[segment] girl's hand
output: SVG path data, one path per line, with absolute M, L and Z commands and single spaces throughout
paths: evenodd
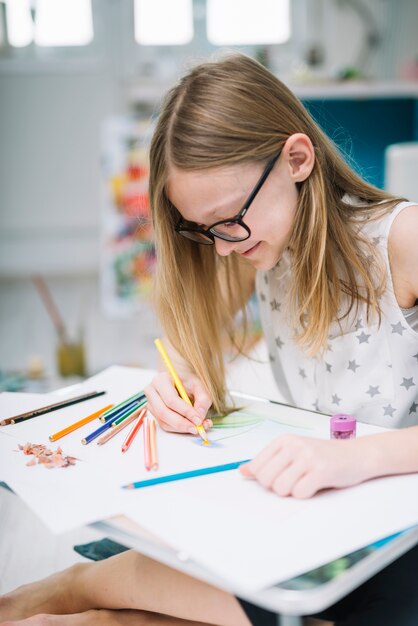
M 200 380 L 195 375 L 182 373 L 181 379 L 187 393 L 195 406 L 191 406 L 180 397 L 168 372 L 159 372 L 153 379 L 151 383 L 144 390 L 148 403 L 148 408 L 164 430 L 172 432 L 197 434 L 196 425 L 202 425 L 206 430 L 212 426 L 212 420 L 205 418 L 212 401 Z
M 322 489 L 332 487 L 336 488 L 347 487 L 361 482 L 371 477 L 368 471 L 364 445 L 367 438 L 342 441 L 332 440 L 321 440 L 291 435 L 284 435 L 275 439 L 250 462 L 240 466 L 241 473 L 248 478 L 254 478 L 264 487 L 273 491 L 282 497 L 291 496 L 298 498 L 309 498 Z

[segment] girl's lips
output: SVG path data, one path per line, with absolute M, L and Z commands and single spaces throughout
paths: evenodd
M 259 242 L 244 252 L 241 253 L 242 256 L 249 256 L 253 254 L 256 250 L 260 244 L 262 242 Z

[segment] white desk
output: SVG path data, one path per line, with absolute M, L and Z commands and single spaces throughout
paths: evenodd
M 245 599 L 277 613 L 279 626 L 301 626 L 302 616 L 318 612 L 334 604 L 406 552 L 418 543 L 418 526 L 399 535 L 381 547 L 362 558 L 347 570 L 329 581 L 309 589 L 297 590 L 287 588 L 286 582 L 270 587 L 251 595 L 246 594 Z M 163 544 L 125 517 L 121 516 L 105 522 L 100 522 L 90 525 L 95 529 L 116 541 L 164 564 L 223 589 L 228 589 L 228 584 L 216 577 L 183 554 L 177 552 L 170 547 Z M 229 589 L 233 593 L 234 589 Z

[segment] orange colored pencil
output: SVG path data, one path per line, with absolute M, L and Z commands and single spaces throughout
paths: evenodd
M 144 448 L 144 462 L 145 468 L 149 471 L 151 468 L 151 461 L 150 438 L 150 428 L 149 421 L 148 417 L 145 417 L 144 422 L 144 428 L 143 432 L 144 440 L 143 438 Z
M 138 416 L 138 420 L 129 433 L 122 446 L 122 452 L 126 452 L 128 449 L 141 426 L 145 417 L 147 410 L 145 406 L 140 412 Z
M 102 445 L 108 441 L 136 419 L 142 409 L 139 409 L 138 411 L 132 414 L 119 424 L 117 426 L 109 428 L 108 430 L 97 442 L 98 445 Z
M 74 431 L 97 418 L 101 417 L 99 416 L 114 405 L 110 404 L 90 415 L 63 429 L 49 436 L 49 440 L 53 442 L 61 438 Z
M 156 423 L 154 419 L 152 419 L 150 425 L 150 445 L 151 469 L 157 470 L 158 468 L 157 444 L 156 437 Z

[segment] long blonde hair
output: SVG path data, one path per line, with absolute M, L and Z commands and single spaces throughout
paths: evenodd
M 361 301 L 366 302 L 368 315 L 380 315 L 379 298 L 385 283 L 385 270 L 372 246 L 360 233 L 359 223 L 388 211 L 399 200 L 367 183 L 351 170 L 335 147 L 288 88 L 256 61 L 240 54 L 197 65 L 166 95 L 153 137 L 150 152 L 150 198 L 157 252 L 155 295 L 157 310 L 170 342 L 206 385 L 217 411 L 225 409 L 225 377 L 223 357 L 223 339 L 227 334 L 233 341 L 235 330 L 234 318 L 238 309 L 244 309 L 246 298 L 241 285 L 241 270 L 235 256 L 219 257 L 214 246 L 197 245 L 175 233 L 174 228 L 180 215 L 167 196 L 165 189 L 170 167 L 188 170 L 201 170 L 251 162 L 265 162 L 282 149 L 287 139 L 294 133 L 306 133 L 315 147 L 315 164 L 311 175 L 300 185 L 293 229 L 289 246 L 292 250 L 293 268 L 292 304 L 295 326 L 301 329 L 296 339 L 313 355 L 326 345 L 329 326 L 338 317 L 343 295 L 347 296 L 350 304 L 346 314 Z M 347 201 L 347 196 L 357 198 L 355 205 Z

